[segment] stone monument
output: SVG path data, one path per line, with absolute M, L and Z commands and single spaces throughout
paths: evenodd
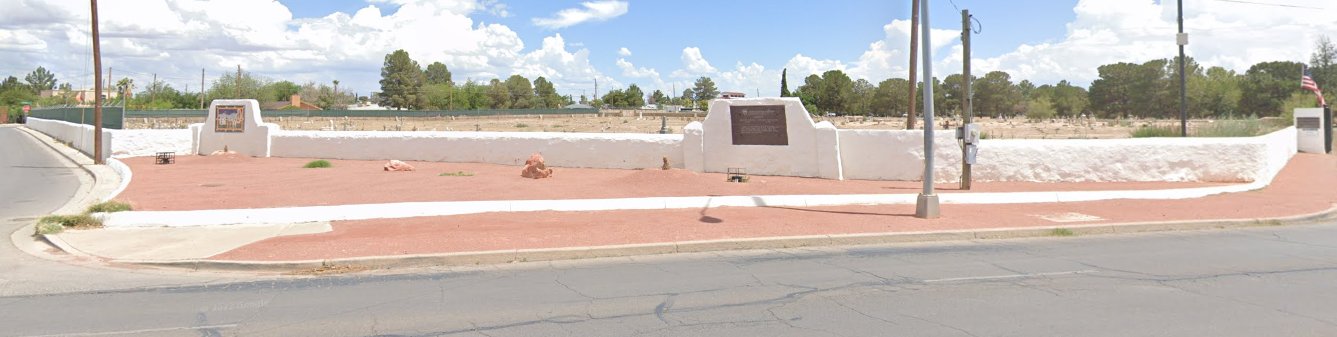
M 684 128 L 685 166 L 692 171 L 724 173 L 731 168 L 741 168 L 754 175 L 776 175 L 843 179 L 840 159 L 837 129 L 829 122 L 815 123 L 798 98 L 745 98 L 741 99 L 720 99 L 712 101 L 704 123 L 693 122 Z
M 277 124 L 262 122 L 258 101 L 249 99 L 237 100 L 218 99 L 211 102 L 205 123 L 191 125 L 193 154 L 207 154 L 226 149 L 244 155 L 259 157 L 270 157 L 271 135 L 280 129 Z

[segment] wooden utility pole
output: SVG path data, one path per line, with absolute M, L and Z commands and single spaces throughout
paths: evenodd
M 204 102 L 205 94 L 204 90 L 205 86 L 205 70 L 203 67 L 201 70 L 201 83 L 200 87 L 201 91 L 200 96 L 200 109 L 204 109 Z
M 92 41 L 93 45 L 93 57 L 95 73 L 95 96 L 94 119 L 94 164 L 103 164 L 102 151 L 102 106 L 103 102 L 102 95 L 102 87 L 100 51 L 100 40 L 97 9 L 97 0 L 90 0 L 91 8 Z
M 241 98 L 241 80 L 242 72 L 241 67 L 239 64 L 237 67 L 237 72 L 235 80 L 234 98 L 238 99 Z
M 916 88 L 917 65 L 916 58 L 918 43 L 920 0 L 912 0 L 912 14 L 910 40 L 909 66 L 908 110 L 906 116 L 906 129 L 910 130 L 915 128 Z
M 971 36 L 972 32 L 971 23 L 971 17 L 968 10 L 962 10 L 962 35 L 961 35 L 963 50 L 963 71 L 962 75 L 963 83 L 962 111 L 963 121 L 963 138 L 970 138 L 968 126 L 971 125 L 973 116 L 972 105 L 973 97 L 971 71 Z M 962 151 L 962 175 L 960 185 L 961 190 L 970 190 L 972 178 L 972 165 L 966 159 L 973 144 L 963 142 Z

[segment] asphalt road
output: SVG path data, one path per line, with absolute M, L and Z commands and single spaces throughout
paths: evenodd
M 77 166 L 63 161 L 51 151 L 31 137 L 12 127 L 0 127 L 0 219 L 35 217 L 48 214 L 63 205 L 76 193 L 80 186 L 77 174 Z
M 91 180 L 87 173 L 26 133 L 11 125 L 2 125 L 0 129 L 0 297 L 8 296 L 97 291 L 148 286 L 219 283 L 237 280 L 237 276 L 212 273 L 198 273 L 166 272 L 155 270 L 132 270 L 108 268 L 95 261 L 83 261 L 68 256 L 62 261 L 43 260 L 19 250 L 15 244 L 43 247 L 44 243 L 36 242 L 24 228 L 67 203 L 80 190 L 80 178 Z M 8 328 L 0 324 L 0 335 Z M 8 312 L 0 312 L 0 316 L 6 316 Z
M 179 286 L 0 297 L 0 336 L 755 336 L 1335 336 L 1337 328 L 1337 223 L 1318 225 L 1109 236 L 694 254 L 540 263 L 425 271 L 402 275 L 370 274 L 280 279 L 201 286 Z

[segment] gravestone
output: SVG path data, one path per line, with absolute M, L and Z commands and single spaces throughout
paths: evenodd
M 245 155 L 257 157 L 266 157 L 270 155 L 271 135 L 280 129 L 277 124 L 262 122 L 261 111 L 257 100 L 219 100 L 211 102 L 205 123 L 190 125 L 193 136 L 193 150 L 195 154 L 207 155 L 224 149 Z
M 727 172 L 730 168 L 743 169 L 751 175 L 775 175 L 843 179 L 836 127 L 828 122 L 815 123 L 798 98 L 745 98 L 741 99 L 719 99 L 711 102 L 705 121 L 701 123 L 693 122 L 684 128 L 684 163 L 687 168 L 700 172 Z

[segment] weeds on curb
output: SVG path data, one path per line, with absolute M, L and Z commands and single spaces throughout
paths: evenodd
M 315 160 L 305 164 L 303 167 L 306 168 L 329 168 L 333 166 L 329 161 L 325 160 Z
M 85 213 L 106 213 L 130 211 L 134 208 L 129 203 L 113 200 L 103 202 L 91 205 L 85 210 Z
M 1072 230 L 1065 228 L 1056 228 L 1051 231 L 1052 236 L 1062 237 L 1066 237 L 1075 236 L 1075 234 Z
M 474 176 L 474 172 L 461 171 L 457 171 L 455 172 L 450 172 L 440 173 L 439 176 Z
M 53 234 L 62 232 L 65 228 L 84 229 L 99 228 L 103 226 L 101 220 L 89 214 L 80 214 L 78 215 L 53 215 L 45 216 L 38 220 L 36 227 L 36 231 L 38 235 Z

